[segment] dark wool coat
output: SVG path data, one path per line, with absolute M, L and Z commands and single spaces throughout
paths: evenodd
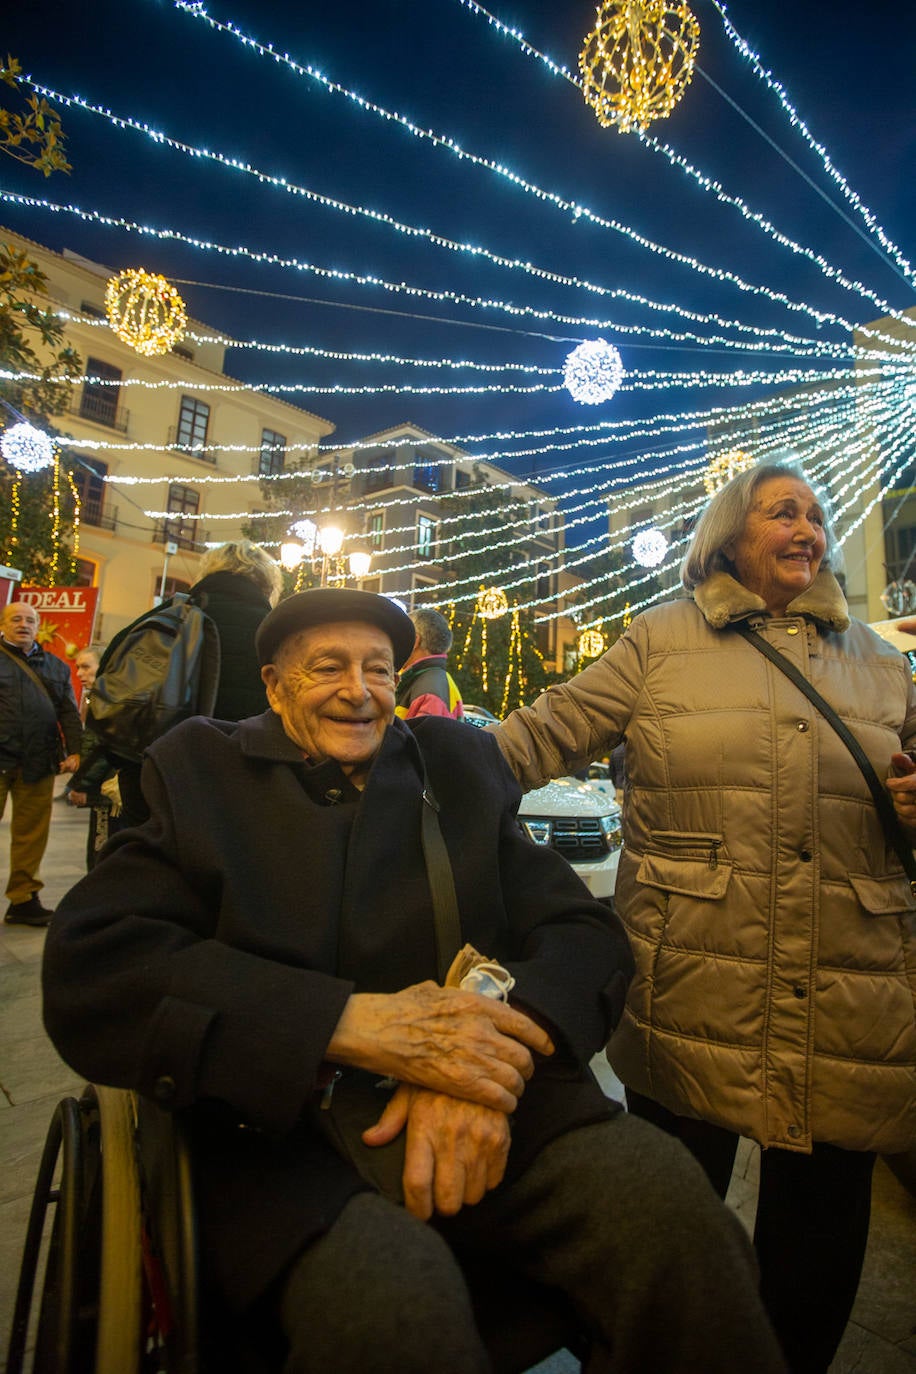
M 359 802 L 346 803 L 346 780 L 333 763 L 311 768 L 271 712 L 237 724 L 197 719 L 178 726 L 148 750 L 143 784 L 153 815 L 143 827 L 117 835 L 100 863 L 59 905 L 44 951 L 45 1025 L 70 1065 L 92 1080 L 140 1091 L 189 1114 L 195 1134 L 206 1244 L 221 1290 L 240 1306 L 253 1300 L 306 1243 L 327 1228 L 362 1181 L 308 1124 L 326 1046 L 352 991 L 393 991 L 437 975 L 431 905 L 421 845 L 422 749 L 454 872 L 464 939 L 505 964 L 517 978 L 516 996 L 551 1026 L 559 1050 L 528 1085 L 514 1123 L 510 1167 L 518 1170 L 551 1138 L 612 1111 L 586 1068 L 618 1020 L 632 964 L 620 925 L 557 854 L 524 838 L 515 819 L 520 791 L 491 738 L 461 723 L 430 718 L 390 726 Z
M 0 651 L 0 769 L 20 768 L 23 782 L 35 783 L 57 772 L 61 757 L 60 744 L 62 731 L 67 754 L 79 754 L 82 726 L 73 691 L 70 670 L 64 662 L 52 653 L 35 646 L 27 657 L 13 645 L 5 645 L 6 651 Z M 10 655 L 20 658 L 45 683 L 49 697 Z
M 267 700 L 254 645 L 255 632 L 270 610 L 269 599 L 251 579 L 243 575 L 220 571 L 204 577 L 190 589 L 189 596 L 216 624 L 220 643 L 220 673 L 218 691 L 213 713 L 216 718 L 233 721 L 259 714 L 266 708 Z

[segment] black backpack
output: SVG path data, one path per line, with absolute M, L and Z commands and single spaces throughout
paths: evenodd
M 212 715 L 216 698 L 220 671 L 220 644 L 216 624 L 184 594 L 177 594 L 166 603 L 136 620 L 116 637 L 103 658 L 90 695 L 87 725 L 107 752 L 137 762 L 146 747 L 178 723 L 194 715 Z

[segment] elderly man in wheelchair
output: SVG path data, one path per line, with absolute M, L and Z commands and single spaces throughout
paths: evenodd
M 72 1067 L 95 1082 L 132 1090 L 175 1114 L 192 1145 L 204 1299 L 277 1370 L 367 1374 L 471 1374 L 513 1364 L 497 1355 L 474 1296 L 476 1275 L 491 1275 L 499 1327 L 500 1282 L 514 1278 L 567 1305 L 588 1369 L 653 1374 L 779 1371 L 785 1367 L 757 1297 L 755 1264 L 745 1236 L 683 1147 L 606 1098 L 587 1069 L 618 1017 L 632 965 L 623 930 L 559 856 L 528 841 L 515 821 L 519 790 L 491 737 L 453 720 L 394 717 L 395 673 L 413 649 L 414 626 L 396 604 L 373 594 L 324 589 L 293 595 L 266 617 L 256 638 L 270 710 L 237 724 L 194 718 L 149 749 L 142 770 L 150 820 L 113 838 L 99 864 L 61 903 L 49 934 L 44 963 L 45 1020 L 50 1036 Z M 249 1369 L 240 1342 L 218 1368 Z

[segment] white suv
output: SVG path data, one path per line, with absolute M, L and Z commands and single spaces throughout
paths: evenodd
M 594 785 L 570 777 L 558 779 L 523 796 L 518 813 L 519 824 L 534 843 L 550 846 L 566 858 L 596 898 L 612 903 L 622 842 L 620 809 L 615 800 L 612 787 L 605 791 Z M 482 728 L 497 719 L 486 708 L 464 705 L 465 721 Z

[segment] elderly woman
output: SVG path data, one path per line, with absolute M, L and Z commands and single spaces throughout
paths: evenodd
M 638 962 L 625 1015 L 608 1048 L 609 1060 L 626 1086 L 629 1109 L 682 1137 L 724 1196 L 740 1135 L 763 1147 L 755 1238 L 765 1298 L 794 1374 L 827 1370 L 849 1317 L 866 1246 L 874 1153 L 903 1151 L 916 1139 L 916 905 L 854 757 L 805 694 L 735 629 L 748 625 L 798 668 L 854 731 L 881 779 L 885 778 L 905 826 L 916 820 L 914 767 L 901 751 L 916 744 L 916 693 L 905 658 L 860 622 L 852 621 L 831 565 L 833 542 L 823 503 L 794 466 L 760 466 L 741 474 L 716 495 L 698 522 L 681 574 L 691 596 L 641 614 L 603 658 L 493 729 L 522 785 L 534 788 L 626 742 L 624 839 L 615 900 Z

